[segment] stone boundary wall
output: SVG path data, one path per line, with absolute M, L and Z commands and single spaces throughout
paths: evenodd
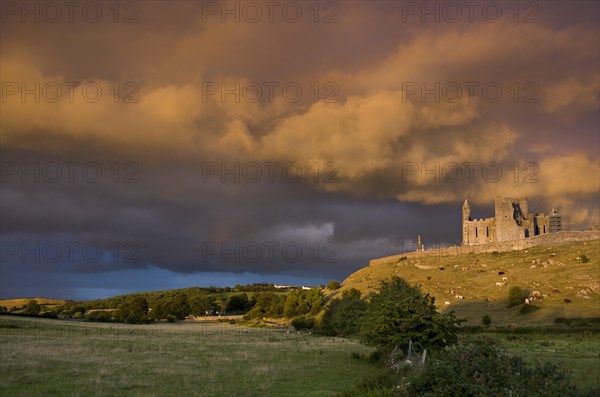
M 564 231 L 543 235 L 535 236 L 524 239 L 469 246 L 452 246 L 428 249 L 421 251 L 414 251 L 385 257 L 373 259 L 369 261 L 369 266 L 377 265 L 392 262 L 397 262 L 404 257 L 408 259 L 427 257 L 431 256 L 436 257 L 442 257 L 455 256 L 465 254 L 473 254 L 514 251 L 523 249 L 542 244 L 555 244 L 571 242 L 597 240 L 600 239 L 600 230 L 589 230 L 585 231 Z

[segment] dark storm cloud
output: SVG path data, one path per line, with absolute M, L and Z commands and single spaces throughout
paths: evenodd
M 598 223 L 598 66 L 596 2 L 538 2 L 535 23 L 523 22 L 531 9 L 520 9 L 520 15 L 503 5 L 503 18 L 489 22 L 481 13 L 483 1 L 470 22 L 464 14 L 458 23 L 421 17 L 420 2 L 337 2 L 336 23 L 315 23 L 308 4 L 303 1 L 303 19 L 293 24 L 277 16 L 274 22 L 221 21 L 219 15 L 204 16 L 203 2 L 138 2 L 137 23 L 115 23 L 109 9 L 98 23 L 36 23 L 8 15 L 2 25 L 2 192 L 2 242 L 97 243 L 106 253 L 98 262 L 79 256 L 72 260 L 24 260 L 16 252 L 2 264 L 2 287 L 16 293 L 34 290 L 45 278 L 32 275 L 38 270 L 66 289 L 106 290 L 108 280 L 140 274 L 149 286 L 152 278 L 217 274 L 237 274 L 249 280 L 259 276 L 290 275 L 308 280 L 340 278 L 365 265 L 369 259 L 410 249 L 419 234 L 428 245 L 453 243 L 458 239 L 460 206 L 465 197 L 489 216 L 494 195 L 528 195 L 537 212 L 558 206 L 568 227 L 579 228 Z M 207 94 L 207 83 L 214 87 L 262 87 L 262 96 L 255 102 L 241 94 Z M 50 172 L 49 164 L 57 165 L 65 174 L 55 182 L 22 173 L 37 166 Z M 443 91 L 422 96 L 422 83 L 430 90 L 437 84 L 465 90 L 461 100 L 448 100 Z M 481 86 L 496 83 L 504 93 L 496 103 L 481 93 Z M 103 171 L 98 181 L 89 182 L 80 172 L 91 163 Z M 90 101 L 81 88 L 93 82 L 104 94 L 96 101 Z M 282 88 L 288 82 L 302 88 L 297 102 L 285 97 Z M 120 243 L 120 254 L 133 255 L 136 261 L 115 260 L 111 247 Z M 503 172 L 497 181 L 481 171 L 487 163 Z M 456 180 L 445 173 L 447 164 L 456 164 L 463 175 Z M 30 89 L 39 82 L 42 92 L 21 96 L 21 82 Z M 303 250 L 297 260 L 292 251 L 282 252 L 284 245 L 294 243 Z M 57 85 L 64 89 L 58 101 L 47 100 Z M 75 164 L 75 181 L 68 180 L 66 163 Z M 251 163 L 263 172 L 257 183 L 250 182 L 254 170 Z M 467 93 L 468 82 L 479 84 L 473 99 Z M 273 99 L 266 96 L 269 82 L 277 83 Z M 221 170 L 237 168 L 241 182 Z M 535 183 L 524 182 L 534 163 Z M 478 164 L 473 179 L 464 163 Z M 298 167 L 303 175 L 299 182 L 290 181 Z M 258 244 L 263 254 L 255 261 L 252 251 Z M 66 86 L 79 81 L 71 99 Z M 288 175 L 281 172 L 286 164 L 294 164 Z M 320 21 L 332 10 L 320 8 Z M 277 164 L 272 181 L 268 164 Z M 536 101 L 524 102 L 530 94 Z

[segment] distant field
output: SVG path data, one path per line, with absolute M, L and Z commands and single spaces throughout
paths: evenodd
M 393 276 L 401 277 L 414 284 L 420 284 L 423 290 L 436 298 L 436 303 L 441 311 L 454 310 L 458 317 L 466 319 L 468 325 L 479 325 L 483 314 L 489 314 L 492 319 L 492 325 L 510 326 L 551 325 L 557 317 L 600 317 L 600 240 L 547 244 L 512 252 L 496 252 L 416 258 L 379 264 L 363 268 L 349 276 L 332 296 L 340 295 L 346 289 L 357 288 L 365 295 L 375 291 L 380 282 Z M 544 296 L 544 300 L 533 302 L 541 309 L 528 315 L 519 315 L 519 307 L 507 308 L 510 286 L 518 286 L 531 292 L 538 291 Z M 503 282 L 502 276 L 507 278 L 505 286 L 497 286 L 496 282 Z M 588 262 L 581 262 L 582 254 L 589 258 Z M 457 299 L 456 295 L 463 296 L 463 300 Z
M 222 323 L 217 324 L 189 323 L 134 325 L 78 322 L 2 316 L 0 322 L 0 396 L 192 396 L 332 396 L 366 376 L 375 375 L 380 369 L 366 360 L 352 358 L 350 353 L 355 352 L 367 356 L 372 350 L 352 340 L 320 337 L 277 329 L 245 328 Z
M 43 298 L 22 298 L 20 299 L 10 299 L 0 300 L 0 306 L 3 306 L 9 309 L 13 307 L 21 307 L 27 304 L 29 301 L 34 300 L 39 304 L 42 305 L 55 306 L 62 305 L 66 302 L 63 300 Z

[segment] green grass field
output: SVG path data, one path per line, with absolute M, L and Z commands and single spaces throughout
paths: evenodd
M 136 325 L 81 322 L 2 316 L 0 320 L 0 395 L 5 396 L 237 396 L 333 396 L 366 378 L 374 377 L 384 371 L 383 367 L 368 362 L 367 357 L 372 350 L 351 339 L 322 337 L 280 329 L 240 327 L 224 323 L 187 323 Z M 574 384 L 581 388 L 600 388 L 600 341 L 597 334 L 513 334 L 485 333 L 500 340 L 509 353 L 521 356 L 530 362 L 540 360 L 553 362 L 568 371 Z M 465 341 L 478 335 L 463 334 L 460 339 Z M 353 353 L 360 353 L 362 359 L 352 358 Z
M 222 323 L 214 324 L 188 323 L 136 325 L 76 322 L 4 316 L 0 318 L 0 395 L 9 396 L 245 396 L 332 396 L 364 377 L 376 374 L 380 369 L 366 359 L 351 358 L 354 351 L 366 357 L 371 350 L 353 340 L 319 337 L 282 330 L 241 327 Z

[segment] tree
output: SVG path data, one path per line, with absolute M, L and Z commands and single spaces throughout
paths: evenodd
M 190 313 L 198 316 L 202 316 L 210 313 L 219 310 L 219 308 L 216 302 L 214 295 L 211 295 L 203 293 L 203 294 L 193 296 L 189 301 Z
M 423 294 L 418 286 L 411 286 L 403 279 L 395 277 L 390 280 L 382 282 L 379 288 L 379 293 L 373 297 L 367 307 L 365 321 L 363 321 L 361 332 L 363 341 L 367 344 L 375 346 L 386 351 L 390 351 L 396 347 L 406 349 L 410 341 L 420 348 L 437 349 L 456 343 L 459 322 L 452 312 L 440 314 L 436 311 L 435 300 L 427 294 Z
M 190 314 L 190 308 L 187 302 L 187 295 L 182 293 L 177 293 L 172 299 L 169 305 L 169 313 L 174 315 L 178 319 L 183 320 L 186 316 Z
M 327 288 L 333 291 L 334 291 L 340 288 L 341 286 L 341 284 L 337 281 L 331 281 L 327 284 Z
M 320 323 L 321 330 L 330 335 L 346 336 L 359 333 L 365 314 L 367 307 L 366 302 L 355 298 L 344 298 L 340 299 L 334 299 L 327 307 Z
M 281 317 L 284 311 L 284 306 L 287 299 L 285 295 L 281 294 L 276 294 L 270 291 L 268 292 L 262 292 L 255 294 L 253 299 L 255 299 L 256 303 L 251 311 L 247 313 L 246 318 L 257 318 L 270 317 L 274 318 Z
M 288 318 L 308 314 L 315 315 L 320 311 L 322 303 L 323 295 L 321 288 L 314 288 L 309 290 L 299 290 L 293 291 L 287 295 L 283 309 L 283 315 Z
M 298 299 L 299 296 L 298 291 L 294 291 L 287 295 L 286 300 L 284 306 L 284 311 L 283 313 L 285 317 L 290 318 L 291 318 L 297 315 Z
M 76 306 L 71 306 L 68 312 L 70 316 L 74 316 L 77 312 L 78 313 L 84 314 L 86 310 L 84 309 L 86 308 L 80 305 L 74 305 Z
M 246 294 L 243 293 L 238 295 L 234 295 L 229 298 L 225 306 L 225 312 L 247 312 L 251 307 L 250 302 Z
M 315 315 L 319 313 L 321 309 L 322 305 L 323 297 L 323 293 L 321 288 L 313 288 L 313 289 L 306 291 L 304 295 L 305 297 L 308 308 L 308 314 Z
M 482 317 L 482 324 L 487 327 L 488 329 L 492 322 L 491 316 L 487 315 L 487 314 Z
M 315 322 L 314 318 L 306 317 L 304 315 L 296 317 L 291 321 L 292 326 L 298 331 L 306 329 L 310 329 L 314 328 L 315 324 Z
M 187 300 L 187 295 L 182 293 L 177 293 L 173 296 L 165 297 L 156 302 L 152 311 L 152 317 L 158 320 L 167 318 L 168 315 L 173 315 L 178 319 L 183 320 L 186 316 L 190 314 L 191 310 Z
M 97 311 L 90 313 L 87 317 L 87 319 L 91 321 L 106 322 L 111 320 L 112 316 L 110 312 L 104 311 Z
M 116 318 L 127 322 L 134 323 L 143 322 L 147 321 L 148 317 L 148 309 L 149 309 L 147 300 L 143 296 L 138 296 L 131 299 L 120 304 L 117 309 Z
M 518 286 L 514 286 L 510 288 L 509 293 L 509 307 L 511 307 L 519 305 L 523 303 L 524 302 L 523 293 L 522 289 Z
M 27 304 L 25 309 L 25 313 L 30 315 L 34 315 L 36 316 L 40 313 L 41 309 L 41 307 L 37 302 L 36 300 L 30 300 Z

